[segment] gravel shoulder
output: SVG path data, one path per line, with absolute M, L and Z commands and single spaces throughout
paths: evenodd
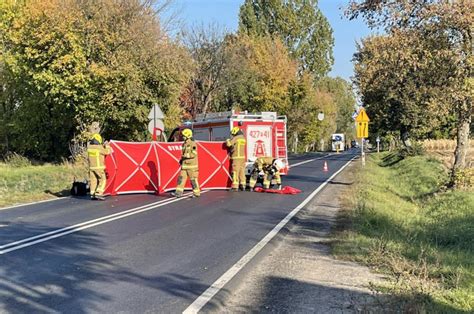
M 315 313 L 348 313 L 372 311 L 376 309 L 377 299 L 370 290 L 371 283 L 380 283 L 384 278 L 380 275 L 372 273 L 369 269 L 356 263 L 338 260 L 332 256 L 329 244 L 332 240 L 331 229 L 336 222 L 337 214 L 341 206 L 339 196 L 353 183 L 351 173 L 357 167 L 354 161 L 340 174 L 314 199 L 305 207 L 291 223 L 286 234 L 280 238 L 280 243 L 259 259 L 255 266 L 248 270 L 238 284 L 237 289 L 229 293 L 218 311 L 231 313 L 242 312 Z

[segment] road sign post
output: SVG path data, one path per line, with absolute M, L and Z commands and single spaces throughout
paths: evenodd
M 159 105 L 155 104 L 151 110 L 148 116 L 148 118 L 150 121 L 148 125 L 148 129 L 152 136 L 153 141 L 157 141 L 157 133 L 158 129 L 160 131 L 160 135 L 164 135 L 164 124 L 162 120 L 163 118 L 164 120 L 164 115 Z
M 364 108 L 361 108 L 356 118 L 355 117 L 356 126 L 356 130 L 357 138 L 361 138 L 361 157 L 362 163 L 365 167 L 365 159 L 364 144 L 365 138 L 368 138 L 368 124 L 370 120 Z

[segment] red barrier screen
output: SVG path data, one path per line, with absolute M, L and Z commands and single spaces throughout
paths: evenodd
M 161 193 L 175 189 L 180 168 L 181 148 L 182 143 L 169 143 L 153 142 L 139 143 L 115 141 L 111 141 L 112 154 L 106 157 L 107 185 L 105 193 L 111 195 L 131 193 Z M 231 183 L 229 156 L 224 142 L 213 142 L 197 141 L 198 149 L 199 173 L 199 182 L 202 189 L 225 189 L 230 187 Z M 186 187 L 190 188 L 189 181 Z

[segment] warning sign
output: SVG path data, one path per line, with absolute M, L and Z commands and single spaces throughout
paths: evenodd
M 248 157 L 255 157 L 272 156 L 272 139 L 271 126 L 255 126 L 249 125 L 247 128 L 247 149 Z

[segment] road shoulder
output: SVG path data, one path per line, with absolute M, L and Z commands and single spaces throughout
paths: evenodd
M 337 260 L 332 256 L 329 244 L 332 240 L 331 229 L 335 224 L 341 204 L 338 196 L 352 184 L 351 172 L 356 170 L 354 162 L 340 174 L 314 199 L 297 216 L 292 222 L 287 233 L 281 238 L 281 242 L 268 254 L 260 259 L 259 263 L 253 268 L 248 270 L 235 291 L 231 292 L 220 311 L 231 312 L 310 312 L 314 313 L 343 312 L 356 312 L 374 309 L 376 299 L 370 289 L 370 284 L 384 280 L 381 276 L 371 272 L 367 267 L 351 262 Z

